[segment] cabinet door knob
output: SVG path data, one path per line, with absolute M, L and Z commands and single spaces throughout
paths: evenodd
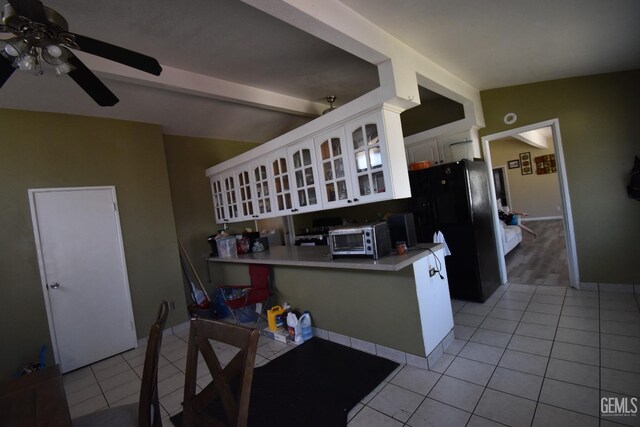
M 348 199 L 347 202 L 347 203 L 351 204 L 349 203 L 352 203 L 352 200 Z
M 358 202 L 360 200 L 358 198 L 354 198 L 353 200 L 354 202 Z

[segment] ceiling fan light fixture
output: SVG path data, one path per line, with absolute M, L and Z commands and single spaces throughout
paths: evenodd
M 46 50 L 47 54 L 51 56 L 51 57 L 58 58 L 62 55 L 62 48 L 59 46 L 55 44 L 50 44 L 46 46 Z M 43 57 L 44 55 L 44 50 L 43 52 Z
M 37 61 L 36 57 L 30 54 L 24 54 L 17 63 L 17 67 L 22 71 L 33 71 L 35 70 L 37 65 Z
M 28 46 L 26 42 L 20 38 L 15 37 L 8 40 L 4 41 L 4 45 L 3 50 L 9 57 L 18 58 L 22 57 L 23 54 L 28 51 Z

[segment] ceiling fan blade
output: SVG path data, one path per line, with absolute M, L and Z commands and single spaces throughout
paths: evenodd
M 39 0 L 8 0 L 12 7 L 18 15 L 25 17 L 33 21 L 45 24 L 49 23 L 48 22 L 44 6 Z
M 98 78 L 92 71 L 88 68 L 74 55 L 71 52 L 67 62 L 75 68 L 68 73 L 71 78 L 90 96 L 91 96 L 98 105 L 103 106 L 114 106 L 119 100 Z
M 157 60 L 149 56 L 142 54 L 101 41 L 77 34 L 73 34 L 76 43 L 82 51 L 105 58 L 154 75 L 160 75 L 162 69 Z
M 12 62 L 7 59 L 4 56 L 0 55 L 0 86 L 1 88 L 4 84 L 13 73 L 16 69 L 12 66 Z

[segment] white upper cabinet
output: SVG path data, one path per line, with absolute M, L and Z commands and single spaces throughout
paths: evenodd
M 339 128 L 320 135 L 314 139 L 320 184 L 319 185 L 323 207 L 327 209 L 347 206 L 353 203 L 352 178 L 350 168 L 351 161 L 348 152 L 345 134 L 344 127 Z
M 291 169 L 290 176 L 292 180 L 294 207 L 292 213 L 299 213 L 317 210 L 322 207 L 319 192 L 317 168 L 313 144 L 313 140 L 309 139 L 292 145 L 287 149 L 288 157 L 291 162 Z
M 387 148 L 381 114 L 373 114 L 346 126 L 346 134 L 348 142 L 348 153 L 350 161 L 349 167 L 351 172 L 354 202 L 370 202 L 392 198 L 390 191 L 390 173 L 388 163 Z
M 410 196 L 410 188 L 399 112 L 384 108 L 346 122 L 327 130 L 256 156 L 256 160 L 246 160 L 242 163 L 226 163 L 227 170 L 215 167 L 206 171 L 210 177 L 217 223 L 230 222 L 315 211 Z
M 292 213 L 293 205 L 293 201 L 291 191 L 289 171 L 289 162 L 286 149 L 273 152 L 268 158 L 268 170 L 269 176 L 273 182 L 273 210 L 276 215 L 287 215 Z
M 211 181 L 214 200 L 214 208 L 216 215 L 216 222 L 219 223 L 239 221 L 239 214 L 236 178 L 233 170 L 213 177 Z

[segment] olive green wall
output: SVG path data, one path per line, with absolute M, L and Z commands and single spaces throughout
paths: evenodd
M 255 143 L 240 142 L 165 135 L 164 140 L 171 193 L 177 235 L 207 290 L 211 289 L 208 283 L 208 276 L 206 264 L 203 260 L 203 254 L 210 253 L 210 246 L 207 241 L 207 236 L 217 233 L 221 226 L 215 223 L 212 194 L 208 179 L 205 175 L 205 170 L 210 167 L 223 161 L 236 156 L 243 152 L 256 147 Z M 246 227 L 255 228 L 254 221 L 231 224 L 228 233 L 241 233 Z
M 281 266 L 273 266 L 273 281 L 275 289 L 274 302 L 280 304 L 287 302 L 300 311 L 308 310 L 311 314 L 313 326 L 424 357 L 425 353 L 419 309 L 417 301 L 414 274 L 411 266 L 395 272 L 318 268 L 308 268 Z M 247 264 L 212 263 L 211 269 L 216 272 L 216 284 L 249 283 Z
M 557 217 L 562 215 L 562 203 L 560 195 L 558 174 L 554 173 L 538 175 L 535 171 L 535 164 L 533 174 L 522 175 L 521 168 L 509 169 L 507 163 L 511 160 L 519 160 L 519 153 L 529 152 L 533 161 L 535 157 L 554 153 L 553 146 L 545 149 L 538 148 L 513 138 L 507 138 L 490 142 L 491 158 L 493 167 L 506 166 L 507 178 L 511 199 L 508 204 L 511 209 L 515 211 L 528 213 L 530 219 L 545 217 Z
M 175 300 L 177 309 L 169 318 L 168 326 L 184 321 L 186 317 L 178 257 L 162 133 L 158 126 L 130 122 L 56 114 L 6 110 L 0 110 L 0 196 L 3 206 L 0 216 L 0 325 L 0 379 L 10 377 L 20 366 L 37 360 L 39 348 L 45 343 L 48 347 L 48 364 L 53 360 L 43 294 L 40 278 L 27 190 L 33 188 L 100 186 L 114 185 L 116 189 L 131 294 L 138 338 L 147 336 L 149 327 L 155 318 L 160 299 Z
M 483 91 L 481 97 L 486 126 L 479 134 L 483 136 L 555 118 L 559 121 L 574 222 L 580 277 L 581 282 L 640 284 L 640 273 L 638 266 L 638 243 L 640 239 L 640 203 L 625 195 L 634 155 L 640 155 L 640 140 L 637 123 L 640 116 L 640 70 L 558 80 Z M 507 112 L 516 112 L 518 119 L 514 125 L 504 125 L 503 118 Z
M 403 134 L 405 137 L 459 120 L 464 119 L 465 115 L 463 105 L 445 97 L 441 96 L 436 99 L 422 100 L 420 105 L 405 111 L 401 113 L 401 122 Z

